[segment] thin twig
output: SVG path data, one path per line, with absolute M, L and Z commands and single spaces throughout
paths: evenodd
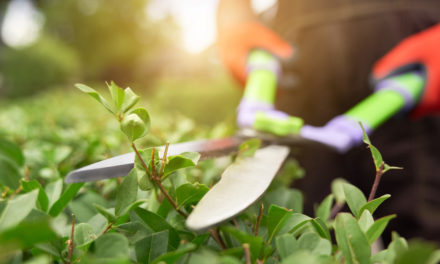
M 330 219 L 333 219 L 340 211 L 343 208 L 344 204 L 345 203 L 340 203 L 336 202 L 332 208 L 330 214 Z
M 30 175 L 30 170 L 28 166 L 26 166 L 24 171 L 25 181 L 29 181 Z
M 67 243 L 68 243 L 68 256 L 69 264 L 72 264 L 73 257 L 74 243 L 74 236 L 75 220 L 75 216 L 76 215 L 72 214 L 72 221 L 71 234 L 70 238 Z
M 120 177 L 115 178 L 117 179 L 118 185 L 121 185 L 122 183 L 122 178 Z
M 3 192 L 2 191 L 1 197 L 2 199 L 5 198 L 10 190 L 9 186 L 8 188 L 7 186 Z
M 246 243 L 242 245 L 243 249 L 244 249 L 245 263 L 247 264 L 251 264 L 250 250 L 249 246 L 250 245 Z
M 184 217 L 187 218 L 188 215 L 186 213 L 179 209 L 177 204 L 162 184 L 160 174 L 159 177 L 156 173 L 155 163 L 154 156 L 155 152 L 155 148 L 153 148 L 152 151 L 152 178 L 153 180 L 159 188 L 164 196 L 166 197 L 176 211 Z
M 161 161 L 161 166 L 159 171 L 161 178 L 164 172 L 167 156 L 169 146 L 169 142 L 166 142 L 165 147 L 164 154 Z
M 264 209 L 264 204 L 262 203 L 260 203 L 260 207 L 259 212 L 257 219 L 257 220 L 254 230 L 254 235 L 257 236 L 258 236 L 258 232 L 262 217 Z
M 369 201 L 373 200 L 376 194 L 377 189 L 380 182 L 381 178 L 383 174 L 384 166 L 385 165 L 383 161 L 376 173 L 375 179 L 369 196 L 368 201 Z
M 138 151 L 136 146 L 135 145 L 133 141 L 131 145 L 133 149 L 134 150 L 136 155 L 140 161 L 142 166 L 147 174 L 147 175 L 151 177 L 150 173 L 149 172 L 148 166 L 147 165 Z
M 220 235 L 216 229 L 212 228 L 210 229 L 209 230 L 210 234 L 214 240 L 218 243 L 222 250 L 225 250 L 226 248 L 226 246 L 223 241 Z
M 156 173 L 155 162 L 154 158 L 155 150 L 153 147 L 152 154 L 152 174 L 150 177 L 153 182 L 154 183 L 158 186 L 162 193 L 167 199 L 176 211 L 184 217 L 187 218 L 188 215 L 186 213 L 179 209 L 177 204 L 170 195 L 164 187 L 161 182 L 160 176 L 158 177 Z M 141 164 L 146 172 L 148 173 L 148 167 L 138 151 L 137 148 L 134 143 L 132 143 L 132 147 L 134 150 L 141 163 Z
M 105 230 L 100 234 L 103 235 L 109 231 L 112 227 L 114 223 L 112 222 L 111 222 L 106 226 Z
M 17 195 L 22 189 L 22 185 L 20 184 L 18 188 L 14 191 L 15 192 L 8 197 L 10 199 Z
M 238 230 L 239 228 L 239 226 L 237 221 L 234 217 L 232 220 L 232 221 L 234 225 Z

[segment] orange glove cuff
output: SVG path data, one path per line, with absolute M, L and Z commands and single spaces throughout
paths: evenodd
M 292 47 L 271 30 L 259 22 L 253 21 L 251 22 L 246 22 L 223 29 L 219 33 L 218 46 L 223 63 L 227 66 L 234 76 L 240 83 L 244 84 L 246 80 L 246 63 L 248 54 L 251 49 L 258 48 L 264 49 L 281 58 L 287 58 L 291 56 L 293 52 Z
M 424 69 L 426 77 L 426 83 L 424 92 L 418 106 L 413 112 L 414 116 L 419 117 L 428 114 L 440 112 L 440 24 L 439 24 L 405 39 L 375 64 L 373 71 L 373 75 L 375 79 L 379 80 L 391 75 L 416 68 L 420 68 Z

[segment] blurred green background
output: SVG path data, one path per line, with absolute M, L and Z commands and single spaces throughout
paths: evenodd
M 233 127 L 234 114 L 241 92 L 221 64 L 214 44 L 207 44 L 207 32 L 192 32 L 192 39 L 185 30 L 185 21 L 175 12 L 164 12 L 164 5 L 175 5 L 176 1 L 162 1 L 132 0 L 128 1 L 112 0 L 10 0 L 0 2 L 1 39 L 0 47 L 0 131 L 22 142 L 53 130 L 46 127 L 71 128 L 78 133 L 83 129 L 77 126 L 83 120 L 93 119 L 90 115 L 96 115 L 98 120 L 106 120 L 108 115 L 95 108 L 95 104 L 82 99 L 79 91 L 74 88 L 73 83 L 81 82 L 102 90 L 106 81 L 114 81 L 123 88 L 129 86 L 144 99 L 143 105 L 153 109 L 153 129 L 155 119 L 170 120 L 176 117 L 188 118 L 196 127 L 208 130 L 222 123 Z M 188 1 L 185 8 L 192 10 L 196 1 Z M 205 47 L 196 46 L 204 41 Z M 215 3 L 209 4 L 215 8 Z

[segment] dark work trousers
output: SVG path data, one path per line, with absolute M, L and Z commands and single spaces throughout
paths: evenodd
M 384 55 L 403 39 L 435 24 L 440 21 L 440 0 L 403 1 L 377 0 L 279 0 L 277 14 L 272 26 L 282 37 L 292 44 L 295 50 L 295 57 L 285 62 L 283 79 L 280 84 L 276 107 L 293 115 L 304 118 L 306 123 L 317 126 L 323 125 L 332 118 L 345 112 L 372 93 L 370 73 L 374 62 Z M 420 237 L 440 242 L 440 118 L 433 116 L 415 120 L 410 118 L 406 113 L 393 118 L 376 130 L 371 136 L 372 142 L 382 152 L 384 160 L 390 165 L 403 167 L 404 170 L 390 171 L 385 174 L 379 187 L 376 197 L 387 193 L 393 195 L 381 207 L 375 215 L 377 217 L 395 213 L 398 217 L 391 221 L 384 236 L 385 243 L 389 241 L 391 231 L 396 231 L 407 238 Z M 322 146 L 313 144 L 304 146 L 293 147 L 294 156 L 306 170 L 306 177 L 296 182 L 294 187 L 301 189 L 305 195 L 305 211 L 311 214 L 314 204 L 320 202 L 329 192 L 332 179 L 342 177 L 359 187 L 368 197 L 375 175 L 374 165 L 369 151 L 363 144 L 342 155 Z

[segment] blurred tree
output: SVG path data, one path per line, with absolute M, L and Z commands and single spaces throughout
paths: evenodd
M 167 19 L 161 22 L 153 23 L 149 20 L 145 11 L 148 0 L 132 0 L 128 1 L 112 0 L 33 0 L 37 7 L 44 15 L 45 19 L 42 37 L 31 46 L 20 49 L 16 49 L 0 46 L 0 73 L 3 79 L 3 85 L 0 84 L 0 95 L 14 96 L 31 94 L 33 90 L 39 90 L 74 79 L 83 79 L 80 81 L 106 81 L 113 80 L 123 85 L 139 83 L 144 87 L 149 85 L 160 73 L 157 60 L 160 55 L 170 50 L 174 50 L 178 42 L 178 28 L 172 19 Z M 0 1 L 0 19 L 10 1 Z
M 128 82 L 134 79 L 135 68 L 140 64 L 139 59 L 148 60 L 150 54 L 154 54 L 158 49 L 166 45 L 163 35 L 164 31 L 154 27 L 148 19 L 145 11 L 147 0 L 132 0 L 128 1 L 112 0 L 41 0 L 41 5 L 46 17 L 45 30 L 75 48 L 79 54 L 85 79 L 115 80 L 120 83 Z
M 30 46 L 21 49 L 3 48 L 0 63 L 2 66 L 3 84 L 0 90 L 0 95 L 10 97 L 14 97 L 26 95 L 30 95 L 47 87 L 53 85 L 60 84 L 78 77 L 80 67 L 77 55 L 74 50 L 60 41 L 50 36 L 44 35 L 40 37 L 39 41 Z

